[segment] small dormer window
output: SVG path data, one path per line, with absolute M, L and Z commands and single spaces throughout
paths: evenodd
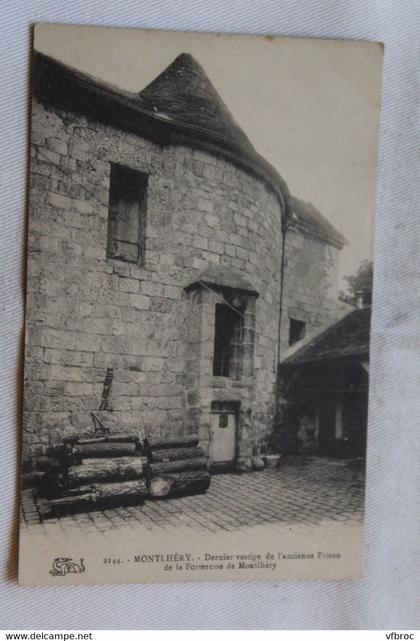
M 116 164 L 111 164 L 109 201 L 108 236 L 107 257 L 139 264 L 144 264 L 146 219 L 146 209 L 147 175 L 136 170 Z
M 296 343 L 301 340 L 305 336 L 306 330 L 306 323 L 302 321 L 296 319 L 290 318 L 289 331 L 289 344 L 290 346 Z

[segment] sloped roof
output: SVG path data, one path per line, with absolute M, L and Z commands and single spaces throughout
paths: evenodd
M 189 54 L 182 54 L 140 93 L 133 93 L 123 90 L 34 50 L 32 79 L 34 95 L 46 106 L 52 106 L 84 115 L 122 130 L 144 136 L 156 143 L 164 145 L 188 145 L 222 156 L 269 185 L 279 199 L 284 211 L 286 207 L 285 199 L 289 194 L 287 184 L 274 167 L 258 154 L 229 111 L 199 64 Z
M 356 309 L 350 312 L 340 320 L 332 325 L 288 358 L 284 360 L 282 365 L 287 366 L 292 366 L 312 362 L 354 357 L 359 358 L 367 356 L 369 352 L 371 309 L 367 307 L 360 309 Z
M 241 146 L 247 153 L 254 154 L 255 150 L 246 135 L 236 122 L 231 113 L 216 90 L 202 67 L 190 54 L 182 53 L 159 75 L 144 89 L 138 94 L 142 103 L 155 112 L 188 125 L 198 126 L 203 129 L 221 136 L 226 142 Z
M 301 200 L 295 197 L 290 195 L 287 199 L 289 214 L 292 223 L 306 231 L 322 238 L 330 241 L 341 249 L 347 243 L 346 239 L 334 227 L 312 204 Z
M 203 283 L 207 285 L 213 285 L 226 288 L 242 290 L 257 296 L 258 294 L 251 282 L 246 279 L 243 274 L 238 270 L 229 266 L 213 264 L 209 267 L 190 282 L 185 287 L 186 290 L 203 285 Z
M 32 79 L 34 95 L 43 103 L 85 115 L 125 131 L 142 135 L 159 144 L 185 144 L 221 155 L 269 185 L 279 198 L 284 215 L 294 211 L 302 229 L 342 246 L 345 240 L 315 207 L 291 196 L 286 183 L 274 167 L 257 152 L 232 115 L 201 66 L 190 54 L 182 53 L 154 80 L 138 93 L 127 92 L 34 50 Z

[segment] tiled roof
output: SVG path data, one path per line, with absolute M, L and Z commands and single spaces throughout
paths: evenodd
M 284 211 L 289 210 L 289 216 L 294 212 L 302 229 L 342 246 L 346 241 L 323 216 L 311 205 L 291 196 L 286 183 L 274 167 L 259 155 L 219 95 L 201 66 L 190 54 L 181 54 L 154 80 L 139 93 L 124 91 L 43 54 L 34 51 L 33 82 L 34 93 L 44 104 L 56 106 L 88 116 L 99 121 L 111 124 L 117 128 L 141 135 L 161 144 L 185 144 L 219 154 L 268 184 L 278 196 Z
M 331 241 L 340 248 L 347 244 L 346 240 L 321 213 L 310 203 L 301 200 L 295 197 L 290 195 L 287 200 L 290 219 L 293 223 L 312 234 Z
M 367 357 L 369 352 L 371 309 L 368 307 L 352 311 L 303 346 L 283 361 L 283 366 L 292 366 L 317 361 L 333 360 L 343 358 L 358 358 Z
M 205 150 L 225 158 L 266 183 L 276 193 L 285 210 L 285 200 L 289 194 L 287 184 L 273 166 L 258 154 L 222 100 L 199 64 L 190 55 L 182 54 L 140 93 L 131 93 L 115 87 L 43 54 L 35 51 L 32 77 L 34 94 L 42 103 L 84 115 L 126 131 L 140 135 L 160 144 L 182 144 Z
M 247 154 L 256 154 L 255 149 L 243 131 L 236 122 L 231 113 L 216 90 L 202 67 L 190 54 L 182 53 L 172 63 L 143 90 L 138 94 L 143 105 L 160 115 L 170 119 L 200 128 L 216 135 L 229 144 L 239 145 Z

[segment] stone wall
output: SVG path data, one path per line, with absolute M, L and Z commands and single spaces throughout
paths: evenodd
M 323 325 L 336 320 L 343 312 L 344 305 L 337 300 L 338 286 L 338 266 L 340 250 L 331 244 L 305 232 L 298 227 L 289 227 L 286 232 L 282 323 L 281 338 L 281 353 L 284 354 L 289 349 L 289 330 L 290 318 L 306 322 L 306 336 Z
M 25 422 L 24 457 L 41 454 L 65 436 L 92 434 L 92 410 L 112 429 L 134 434 L 142 427 L 147 434 L 174 435 L 195 428 L 186 418 L 189 405 L 187 379 L 189 357 L 187 335 L 197 309 L 190 309 L 191 302 L 183 287 L 211 264 L 230 266 L 243 272 L 260 295 L 255 303 L 255 333 L 252 396 L 252 432 L 261 435 L 271 430 L 274 409 L 281 253 L 280 203 L 268 187 L 224 159 L 185 146 L 159 147 L 137 136 L 64 112 L 47 111 L 40 103 L 33 102 L 27 300 Z M 140 266 L 106 258 L 110 163 L 119 163 L 149 174 L 148 190 L 145 265 Z M 98 412 L 107 368 L 115 370 L 110 401 L 113 412 Z M 208 306 L 210 318 L 215 311 Z
M 290 353 L 289 336 L 290 318 L 306 323 L 305 332 L 306 340 L 330 324 L 336 321 L 352 308 L 337 299 L 340 249 L 335 246 L 296 227 L 290 227 L 286 232 L 282 324 L 280 362 Z M 297 392 L 294 396 L 290 396 L 290 379 L 284 370 L 280 370 L 278 399 L 279 405 L 279 443 L 283 452 L 302 452 L 302 448 L 298 451 L 298 434 L 302 441 L 305 430 L 309 425 L 311 434 L 318 434 L 318 417 L 311 408 L 309 416 L 305 392 Z M 299 342 L 293 347 L 298 349 Z

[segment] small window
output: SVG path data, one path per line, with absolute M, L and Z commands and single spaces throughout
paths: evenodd
M 143 264 L 144 260 L 145 231 L 146 223 L 146 208 L 147 174 L 116 164 L 111 164 L 109 200 L 108 236 L 107 256 L 113 258 L 135 263 Z
M 306 331 L 306 323 L 302 321 L 291 318 L 290 317 L 289 334 L 289 344 L 290 346 L 294 344 L 303 338 L 304 338 Z
M 222 414 L 219 414 L 219 428 L 226 428 L 228 425 L 228 414 L 224 413 L 220 413 Z
M 243 325 L 241 312 L 235 310 L 224 304 L 216 304 L 215 315 L 215 331 L 214 346 L 213 375 L 234 378 L 239 378 L 240 376 L 242 349 L 242 327 Z

